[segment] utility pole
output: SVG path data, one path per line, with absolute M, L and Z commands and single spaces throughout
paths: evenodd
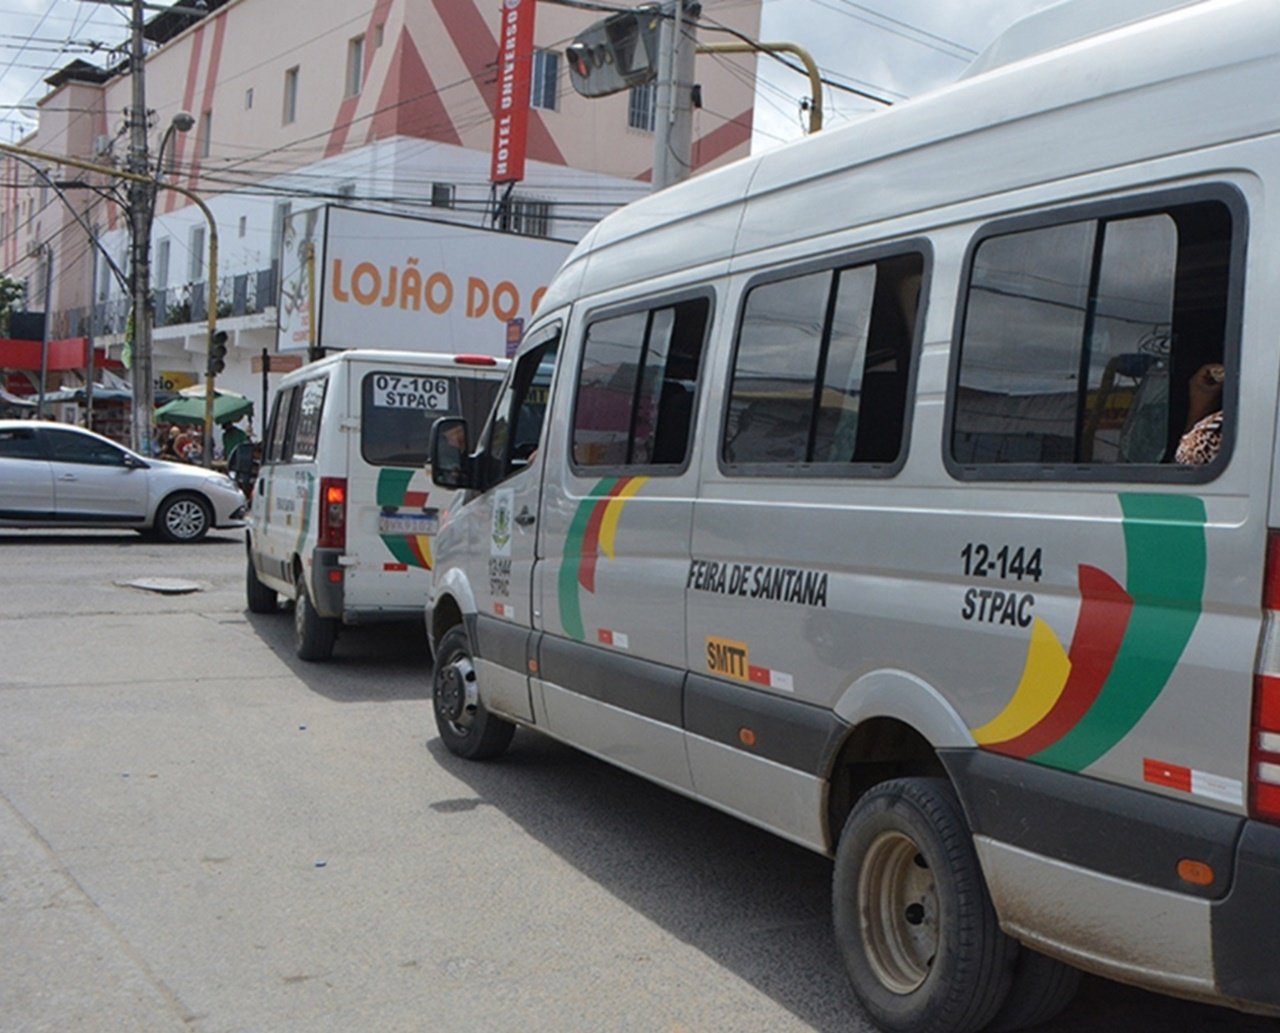
M 53 320 L 52 301 L 52 291 L 54 250 L 51 242 L 46 242 L 43 247 L 45 259 L 44 280 L 44 310 L 42 334 L 40 379 L 38 393 L 37 419 L 45 419 L 45 399 L 48 365 L 51 324 Z
M 697 44 L 696 37 L 696 19 L 701 12 L 701 5 L 695 0 L 675 0 L 664 6 L 659 38 L 659 61 L 656 94 L 656 112 L 654 136 L 653 188 L 655 192 L 687 178 L 692 170 L 692 102 Z
M 152 455 L 154 408 L 154 385 L 149 257 L 154 198 L 154 183 L 139 179 L 130 179 L 130 198 L 129 209 L 132 237 L 130 283 L 132 292 L 133 334 L 132 359 L 133 390 L 132 445 L 141 455 Z M 130 65 L 131 69 L 132 103 L 129 115 L 130 136 L 128 170 L 140 177 L 150 178 L 148 147 L 148 116 L 145 93 L 144 0 L 132 0 Z

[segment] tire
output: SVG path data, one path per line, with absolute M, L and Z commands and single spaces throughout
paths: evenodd
M 278 599 L 277 592 L 261 582 L 257 576 L 250 547 L 247 558 L 246 581 L 246 594 L 247 608 L 251 613 L 260 614 L 267 614 L 276 612 L 278 608 Z
M 476 761 L 490 759 L 506 752 L 514 733 L 516 726 L 488 712 L 479 698 L 477 677 L 466 629 L 456 625 L 443 636 L 437 649 L 433 675 L 432 706 L 439 735 L 447 749 L 459 757 Z
M 1008 1033 L 1033 1027 L 1050 1021 L 1069 1005 L 1076 995 L 1084 973 L 1077 969 L 1025 947 L 1020 947 L 1014 968 L 1012 987 L 1003 1005 L 987 1028 L 987 1033 Z
M 836 855 L 832 898 L 836 938 L 853 989 L 875 1024 L 888 1033 L 976 1033 L 995 1017 L 1009 991 L 1018 944 L 1000 931 L 960 806 L 950 784 L 940 778 L 908 778 L 883 782 L 864 794 L 847 820 Z
M 304 661 L 323 661 L 331 658 L 338 631 L 338 621 L 334 618 L 321 617 L 316 611 L 307 591 L 304 574 L 299 571 L 296 582 L 296 595 L 294 611 L 295 651 L 297 656 Z
M 172 543 L 191 543 L 203 539 L 211 527 L 213 519 L 211 509 L 206 500 L 192 493 L 181 493 L 165 500 L 156 512 L 153 529 L 157 537 L 164 541 Z

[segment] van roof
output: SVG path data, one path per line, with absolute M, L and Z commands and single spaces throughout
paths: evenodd
M 1280 117 L 1269 99 L 1280 76 L 1280 5 L 1273 0 L 1068 0 L 1016 25 L 977 60 L 987 66 L 948 86 L 853 123 L 726 166 L 633 202 L 595 225 L 565 261 L 539 308 L 546 313 L 574 300 L 646 281 L 656 290 L 701 275 L 712 277 L 733 268 L 750 268 L 755 253 L 802 243 L 804 255 L 820 254 L 826 237 L 834 250 L 852 229 L 867 241 L 910 236 L 947 220 L 939 210 L 1060 180 L 1277 131 Z
M 341 363 L 358 361 L 421 366 L 426 365 L 465 369 L 472 372 L 482 372 L 488 370 L 503 371 L 508 367 L 510 359 L 466 354 L 380 349 L 349 349 L 333 353 L 315 362 L 307 364 L 292 372 L 290 376 L 303 375 Z
M 1061 0 L 1055 4 L 1026 16 L 1015 22 L 982 51 L 963 74 L 962 78 L 968 78 L 1127 25 L 1206 0 Z

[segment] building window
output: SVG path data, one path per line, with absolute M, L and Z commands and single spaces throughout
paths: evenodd
M 339 184 L 336 188 L 336 194 L 339 199 L 354 199 L 356 192 L 356 184 L 353 180 Z
M 200 281 L 204 275 L 205 236 L 206 230 L 204 226 L 193 226 L 190 232 L 189 245 L 189 267 L 188 280 L 194 283 Z
M 987 236 L 976 246 L 969 270 L 950 433 L 950 458 L 970 476 L 992 475 L 999 466 L 1013 476 L 1018 465 L 1065 478 L 1108 478 L 1108 470 L 1136 465 L 1172 464 L 1192 413 L 1188 385 L 1205 366 L 1222 365 L 1229 387 L 1235 375 L 1231 327 L 1237 323 L 1230 289 L 1235 228 L 1231 206 L 1217 199 L 1192 202 L 1104 213 L 1100 216 Z M 1229 391 L 1219 415 L 1220 434 L 1230 435 L 1233 415 Z
M 528 236 L 546 237 L 550 236 L 551 206 L 550 202 L 512 196 L 503 206 L 497 221 L 497 229 Z
M 385 36 L 385 23 L 379 23 L 374 30 L 374 48 L 377 49 L 383 45 Z
M 359 94 L 363 83 L 364 63 L 364 51 L 365 37 L 361 35 L 350 40 L 348 44 L 346 87 L 346 96 L 351 97 Z
M 440 183 L 433 183 L 431 190 L 431 206 L 443 208 L 455 208 L 456 188 L 454 184 Z
M 201 117 L 199 133 L 200 146 L 199 153 L 202 158 L 210 157 L 211 151 L 212 121 L 212 111 L 205 111 Z
M 631 89 L 629 94 L 628 115 L 628 127 L 653 132 L 655 128 L 656 98 L 656 84 L 651 82 Z
M 273 218 L 271 242 L 271 261 L 273 265 L 279 262 L 282 254 L 284 233 L 291 214 L 291 202 L 287 201 L 276 202 L 273 212 Z
M 249 110 L 253 108 L 254 92 L 252 87 L 245 90 L 245 97 L 244 106 L 245 110 Z
M 283 124 L 291 124 L 296 120 L 297 112 L 299 66 L 295 66 L 285 71 L 284 88 L 283 111 L 282 120 Z
M 167 288 L 169 281 L 171 246 L 171 240 L 168 236 L 158 241 L 157 254 L 154 273 L 154 287 L 159 290 Z
M 556 110 L 558 96 L 559 56 L 558 52 L 538 50 L 533 55 L 530 107 L 548 110 Z
M 238 224 L 238 236 L 242 239 L 246 236 L 247 228 L 247 216 L 243 215 L 239 217 Z

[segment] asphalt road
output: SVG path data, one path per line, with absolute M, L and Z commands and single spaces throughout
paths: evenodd
M 0 1030 L 92 1033 L 395 1031 L 530 1033 L 841 1033 L 871 1029 L 847 990 L 829 932 L 829 862 L 538 736 L 520 732 L 506 758 L 486 764 L 463 763 L 441 749 L 429 721 L 429 654 L 416 627 L 347 631 L 328 665 L 306 665 L 291 656 L 289 616 L 248 616 L 243 606 L 242 536 L 219 534 L 196 546 L 162 546 L 128 533 L 0 532 Z M 1277 1033 L 1280 1023 L 1172 1000 L 1089 978 L 1078 1001 L 1045 1033 Z M 184 578 L 201 588 L 190 595 L 162 595 L 121 584 L 140 577 Z

